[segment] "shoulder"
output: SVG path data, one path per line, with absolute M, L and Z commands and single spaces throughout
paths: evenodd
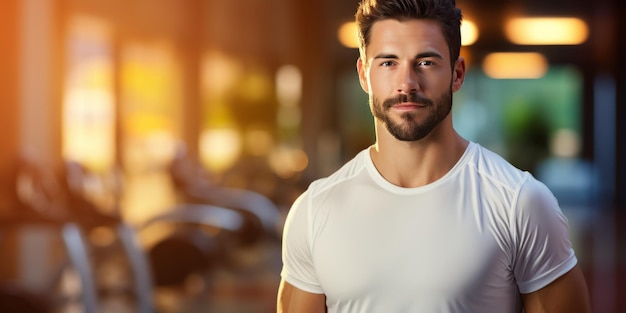
M 369 149 L 364 149 L 356 155 L 349 161 L 336 171 L 329 176 L 315 180 L 310 185 L 306 193 L 307 193 L 309 197 L 316 197 L 340 185 L 350 181 L 359 174 L 366 170 L 369 154 Z
M 514 166 L 501 156 L 477 144 L 474 144 L 470 163 L 483 183 L 501 189 L 510 196 L 511 205 L 517 210 L 534 210 L 544 208 L 559 208 L 556 199 L 550 190 L 540 181 L 535 178 L 531 173 L 522 170 Z
M 517 227 L 520 230 L 538 227 L 543 227 L 552 228 L 561 225 L 567 228 L 567 220 L 560 208 L 557 200 L 551 191 L 542 183 L 530 176 L 521 186 L 516 199 L 514 209 Z
M 515 229 L 531 223 L 539 225 L 549 222 L 556 223 L 561 223 L 562 213 L 556 199 L 551 191 L 540 181 L 535 178 L 531 173 L 518 169 L 499 155 L 487 149 L 475 144 L 470 158 L 469 165 L 472 173 L 469 177 L 476 180 L 474 184 L 480 186 L 482 196 L 487 197 L 502 216 L 509 228 Z
M 366 170 L 368 159 L 367 148 L 359 153 L 346 163 L 340 168 L 329 176 L 315 180 L 309 184 L 308 188 L 300 195 L 292 205 L 289 211 L 288 220 L 290 216 L 293 218 L 297 215 L 301 216 L 306 215 L 310 219 L 310 215 L 316 215 L 314 211 L 319 211 L 321 205 L 333 192 L 339 186 L 343 186 L 352 181 L 354 177 Z
M 528 207 L 558 206 L 556 199 L 552 193 L 545 184 L 536 179 L 530 174 L 528 178 L 521 186 L 518 195 L 518 204 Z
M 483 184 L 490 185 L 495 188 L 499 188 L 510 193 L 517 193 L 521 188 L 532 176 L 529 172 L 521 170 L 510 163 L 500 155 L 473 142 L 470 147 L 471 148 L 468 164 L 479 178 Z

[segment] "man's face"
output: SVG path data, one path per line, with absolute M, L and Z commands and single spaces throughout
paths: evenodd
M 402 22 L 390 19 L 376 22 L 371 29 L 369 45 L 366 50 L 366 60 L 359 60 L 358 67 L 360 81 L 363 88 L 369 95 L 372 113 L 379 123 L 384 124 L 386 128 L 396 139 L 404 141 L 416 141 L 422 139 L 434 129 L 449 115 L 452 104 L 452 93 L 460 89 L 465 68 L 463 63 L 459 71 L 458 61 L 454 72 L 450 67 L 449 50 L 441 29 L 437 22 L 429 20 L 410 20 Z

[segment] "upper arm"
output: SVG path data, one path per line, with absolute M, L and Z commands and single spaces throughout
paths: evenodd
M 318 283 L 312 260 L 310 237 L 310 223 L 308 191 L 300 196 L 293 204 L 288 214 L 285 224 L 283 235 L 282 252 L 283 268 L 281 274 L 282 277 L 278 291 L 277 304 L 277 312 L 282 313 L 322 313 L 326 312 L 326 298 L 319 283 Z M 299 288 L 287 282 L 286 278 L 298 284 Z
M 288 283 L 283 279 L 280 283 L 277 300 L 277 313 L 326 313 L 325 295 L 306 292 Z
M 561 312 L 574 313 L 587 313 L 591 312 L 587 288 L 584 276 L 580 268 L 576 265 L 574 268 L 551 283 L 537 291 L 522 295 L 525 313 L 557 313 Z
M 569 236 L 569 227 L 567 219 L 559 207 L 556 199 L 545 185 L 533 179 L 529 179 L 520 189 L 511 222 L 512 253 L 511 264 L 520 293 L 530 293 L 538 290 L 547 285 L 558 277 L 568 272 L 576 265 L 577 261 Z

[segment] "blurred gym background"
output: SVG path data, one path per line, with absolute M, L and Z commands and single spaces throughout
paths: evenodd
M 280 266 L 280 237 L 283 220 L 293 200 L 315 179 L 327 175 L 375 140 L 366 95 L 359 87 L 355 67 L 358 54 L 352 20 L 358 1 L 224 0 L 9 0 L 0 2 L 0 267 L 0 312 L 274 312 Z M 626 312 L 626 219 L 626 42 L 626 3 L 619 0 L 512 0 L 457 0 L 464 13 L 462 54 L 468 61 L 468 74 L 462 90 L 454 96 L 454 124 L 462 135 L 500 153 L 517 166 L 531 172 L 553 190 L 569 220 L 577 254 L 588 281 L 595 313 Z

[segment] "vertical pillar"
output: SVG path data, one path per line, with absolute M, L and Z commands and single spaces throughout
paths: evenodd
M 626 53 L 626 43 L 623 39 L 626 34 L 626 2 L 619 0 L 614 0 L 616 26 L 616 33 L 614 39 L 617 45 L 616 58 L 617 65 L 616 68 L 616 112 L 616 124 L 617 128 L 616 141 L 617 150 L 616 187 L 616 207 L 622 211 L 626 211 L 626 121 L 626 92 L 626 61 L 623 57 Z
M 320 160 L 318 150 L 318 142 L 325 129 L 332 129 L 333 125 L 325 119 L 331 113 L 329 108 L 332 104 L 332 86 L 333 80 L 329 71 L 327 62 L 333 58 L 329 56 L 328 46 L 326 42 L 328 34 L 328 26 L 325 22 L 325 10 L 328 5 L 325 1 L 317 5 L 311 5 L 306 2 L 296 2 L 294 14 L 298 17 L 294 19 L 299 34 L 295 36 L 297 41 L 296 48 L 297 64 L 302 70 L 303 75 L 302 116 L 302 133 L 304 149 L 309 158 L 309 166 L 304 174 L 304 180 L 310 180 L 316 178 L 320 173 Z
M 184 2 L 189 18 L 183 38 L 182 58 L 183 62 L 183 84 L 184 88 L 183 93 L 183 122 L 182 124 L 183 138 L 190 156 L 198 157 L 199 135 L 201 131 L 202 109 L 200 83 L 200 71 L 202 54 L 204 49 L 205 38 L 203 28 L 204 12 L 207 10 L 206 5 L 206 1 L 189 1 Z
M 56 0 L 24 0 L 19 2 L 22 8 L 22 19 L 19 25 L 20 31 L 20 43 L 22 55 L 19 65 L 20 82 L 19 91 L 21 99 L 21 113 L 19 139 L 21 153 L 34 153 L 38 161 L 48 168 L 53 168 L 60 163 L 61 155 L 61 112 L 59 82 L 61 78 L 56 67 L 58 55 L 57 27 L 55 18 L 56 8 Z
M 2 56 L 0 60 L 0 85 L 2 89 L 0 93 L 0 141 L 2 145 L 0 149 L 0 218 L 7 215 L 9 211 L 15 209 L 17 202 L 14 192 L 15 188 L 14 181 L 16 163 L 19 147 L 19 127 L 20 113 L 19 78 L 20 50 L 19 41 L 20 5 L 20 1 L 1 1 L 0 6 L 0 46 L 2 50 Z M 17 267 L 16 258 L 7 256 L 8 251 L 15 251 L 15 240 L 7 239 L 4 243 L 0 257 L 0 278 L 13 277 Z
M 18 152 L 18 145 L 20 112 L 19 79 L 20 49 L 19 31 L 20 1 L 1 1 L 0 6 L 0 47 L 2 47 L 2 58 L 0 58 L 0 85 L 3 89 L 0 93 L 0 140 L 2 144 L 0 151 L 0 217 L 16 203 L 12 195 L 14 170 Z

